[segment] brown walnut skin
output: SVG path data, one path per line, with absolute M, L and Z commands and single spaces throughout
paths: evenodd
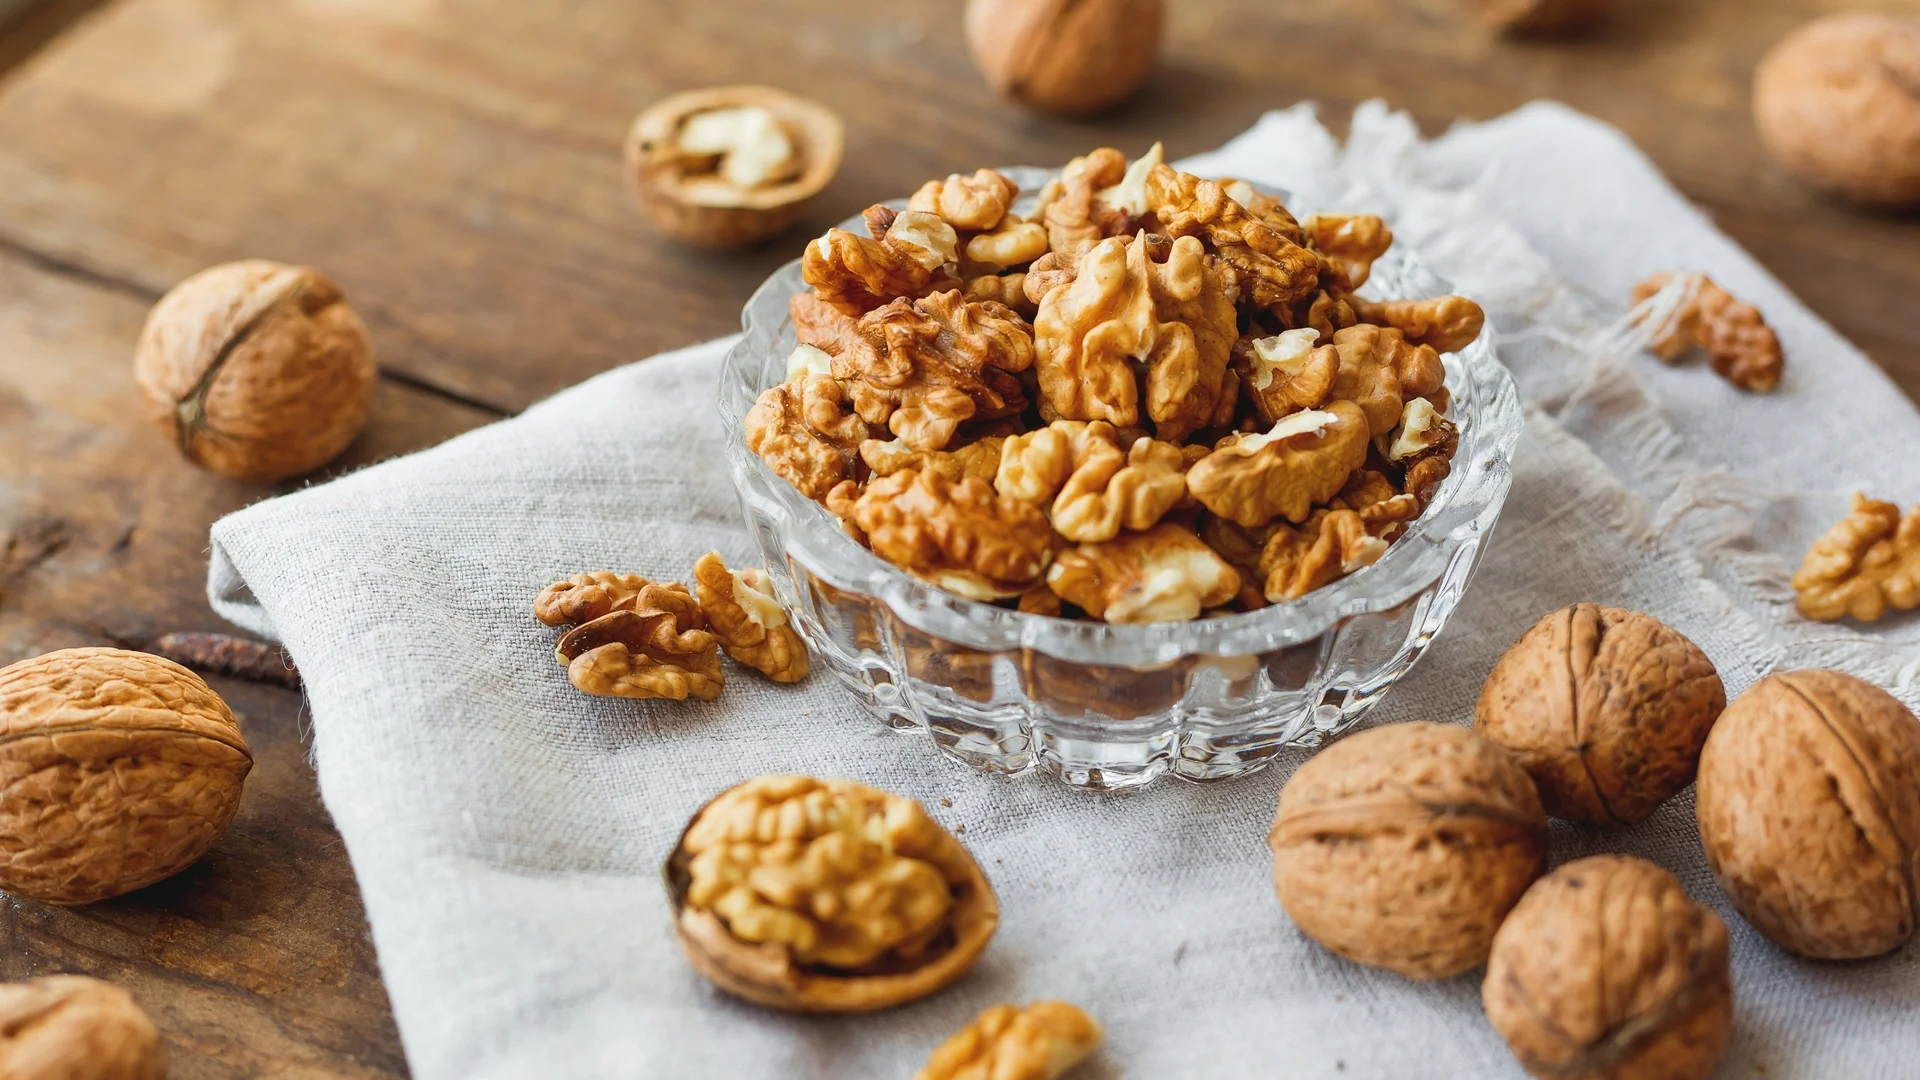
M 1898 208 L 1920 205 L 1920 19 L 1859 13 L 1833 15 L 1813 21 L 1786 37 L 1763 58 L 1755 71 L 1754 115 L 1762 143 L 1773 156 L 1810 185 L 1862 203 Z
M 162 298 L 149 315 L 136 351 L 135 374 L 157 424 L 191 462 L 218 474 L 245 480 L 271 482 L 310 472 L 337 457 L 361 431 L 371 411 L 378 375 L 366 329 L 334 284 L 318 271 L 258 259 L 214 266 L 183 281 Z
M 1163 14 L 1161 0 L 969 0 L 965 14 L 965 29 L 973 60 L 987 81 L 998 93 L 1035 109 L 1067 116 L 1085 115 L 1108 109 L 1134 93 L 1149 75 L 1161 37 Z
M 1285 785 L 1270 836 L 1276 892 L 1286 913 L 1304 933 L 1338 955 L 1421 979 L 1449 978 L 1484 962 L 1501 920 L 1547 866 L 1548 825 L 1531 780 L 1506 752 L 1461 725 L 1405 722 L 1376 728 L 1337 742 L 1303 765 Z
M 1520 36 L 1543 36 L 1569 33 L 1583 29 L 1599 19 L 1610 7 L 1610 0 L 1464 0 L 1465 5 L 1483 23 L 1500 31 Z
M 126 991 L 107 982 L 83 976 L 59 975 L 0 985 L 0 1076 L 12 1080 L 164 1080 L 165 1054 L 153 1022 Z
M 1709 658 L 1685 636 L 1645 614 L 1583 603 L 1549 614 L 1523 635 L 1498 661 L 1483 688 L 1475 712 L 1474 730 L 1510 751 L 1536 782 L 1542 802 L 1549 816 L 1601 826 L 1637 824 L 1693 780 L 1702 744 L 1726 703 L 1724 688 Z
M 161 657 L 115 649 L 85 648 L 49 653 L 0 669 L 0 888 L 13 895 L 63 905 L 89 903 L 141 888 L 178 872 L 199 859 L 223 831 L 237 809 L 252 757 L 229 709 L 194 673 Z
M 1529 1074 L 1545 1080 L 1703 1080 L 1710 1075 L 1730 1040 L 1733 1008 L 1729 933 L 1717 914 L 1690 899 L 1672 874 L 1642 859 L 1605 854 L 1568 863 L 1533 885 L 1496 933 L 1481 992 L 1487 1017 Z
M 1801 955 L 1823 959 L 1857 959 L 1888 953 L 1912 938 L 1920 914 L 1920 720 L 1888 692 L 1837 671 L 1809 670 L 1772 675 L 1753 685 L 1729 706 L 1709 738 L 1701 759 L 1695 806 L 1701 840 L 1717 882 L 1744 918 L 1780 947 Z

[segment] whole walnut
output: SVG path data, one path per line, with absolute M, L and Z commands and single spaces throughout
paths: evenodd
M 1547 865 L 1549 827 L 1532 782 L 1508 754 L 1463 726 L 1435 723 L 1405 723 L 1376 728 L 1336 743 L 1302 766 L 1284 787 L 1270 835 L 1276 892 L 1287 914 L 1302 931 L 1338 955 L 1421 979 L 1447 978 L 1484 962 L 1500 922 Z
M 1515 35 L 1548 35 L 1578 30 L 1597 20 L 1610 6 L 1612 0 L 1462 0 L 1478 19 L 1490 27 Z
M 366 329 L 333 282 L 317 271 L 258 259 L 214 266 L 177 284 L 151 311 L 138 344 L 134 372 L 156 422 L 189 460 L 211 471 L 240 479 L 269 482 L 312 471 L 341 454 L 359 433 L 371 412 L 378 375 Z
M 1083 115 L 1106 109 L 1132 94 L 1148 78 L 1162 33 L 1163 14 L 1161 0 L 969 0 L 965 14 L 965 30 L 974 62 L 990 85 L 999 93 L 1034 108 L 1063 115 Z
M 1553 1080 L 1702 1080 L 1712 1072 L 1731 1036 L 1733 1002 L 1728 929 L 1715 913 L 1690 899 L 1672 874 L 1642 859 L 1604 854 L 1569 863 L 1532 885 L 1496 933 L 1482 988 L 1486 1016 L 1530 1075 Z
M 1806 670 L 1767 676 L 1737 698 L 1716 724 L 1701 757 L 1696 803 L 1700 837 L 1715 878 L 1742 916 L 1776 944 L 1801 955 L 1825 959 L 1865 958 L 1891 951 L 1913 937 L 1920 910 L 1915 877 L 1920 874 L 1920 720 L 1890 693 L 1834 670 Z
M 1755 73 L 1754 110 L 1760 138 L 1770 153 L 1809 184 L 1860 202 L 1899 207 L 1920 203 L 1920 19 L 1861 13 L 1832 15 L 1810 22 L 1781 41 L 1761 61 Z
M 154 655 L 109 648 L 81 648 L 48 653 L 0 669 L 0 876 L 0 888 L 11 894 L 55 904 L 87 903 L 129 892 L 175 874 L 201 857 L 233 818 L 252 759 L 229 708 L 196 674 Z
M 1686 637 L 1650 616 L 1584 602 L 1546 615 L 1498 660 L 1475 706 L 1475 730 L 1510 751 L 1533 778 L 1549 816 L 1604 826 L 1636 824 L 1648 817 L 1659 805 L 1692 782 L 1701 746 L 1726 703 L 1724 688 L 1710 659 Z
M 165 1073 L 165 1055 L 154 1023 L 125 990 L 106 982 L 85 976 L 55 975 L 18 983 L 0 984 L 0 1075 L 11 1080 L 162 1080 Z

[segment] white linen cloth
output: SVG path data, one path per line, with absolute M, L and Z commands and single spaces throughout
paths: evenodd
M 410 1065 L 419 1077 L 909 1077 L 941 1039 L 992 1003 L 1058 997 L 1081 1003 L 1107 1025 L 1107 1043 L 1081 1077 L 1520 1077 L 1481 1013 L 1476 974 L 1424 985 L 1331 957 L 1292 928 L 1272 894 L 1265 837 L 1278 791 L 1300 756 L 1247 781 L 1201 788 L 1166 779 L 1141 792 L 1089 795 L 1040 776 L 992 780 L 940 758 L 926 739 L 883 734 L 825 677 L 786 689 L 734 670 L 718 703 L 629 702 L 585 697 L 570 688 L 528 606 L 542 585 L 582 569 L 609 567 L 679 580 L 708 548 L 741 559 L 750 550 L 723 464 L 714 408 L 719 341 L 612 371 L 507 421 L 427 451 L 241 511 L 214 525 L 210 598 L 234 623 L 284 642 L 305 676 L 321 791 L 351 854 Z M 1735 694 L 1772 668 L 1842 666 L 1920 704 L 1920 618 L 1898 616 L 1876 627 L 1808 624 L 1793 613 L 1785 576 L 1856 486 L 1909 505 L 1920 497 L 1920 416 L 1893 385 L 1692 208 L 1614 130 L 1557 105 L 1541 104 L 1422 143 L 1406 118 L 1363 106 L 1343 150 L 1304 107 L 1276 114 L 1189 168 L 1279 185 L 1310 207 L 1379 209 L 1438 272 L 1489 307 L 1531 408 L 1512 493 L 1494 542 L 1449 629 L 1369 721 L 1465 720 L 1494 658 L 1542 613 L 1582 599 L 1652 612 L 1701 644 Z M 721 997 L 688 968 L 673 937 L 658 868 L 693 809 L 742 777 L 781 770 L 847 776 L 918 798 L 975 852 L 1001 896 L 1003 927 L 974 973 L 932 999 L 873 1016 L 811 1019 L 769 1012 Z M 1638 828 L 1607 832 L 1555 826 L 1555 862 L 1616 849 L 1652 858 L 1725 917 L 1735 938 L 1736 1036 L 1721 1075 L 1789 1078 L 1910 1076 L 1920 1053 L 1920 945 L 1869 963 L 1813 963 L 1779 952 L 1733 914 L 1707 875 L 1686 793 Z M 1785 382 L 1771 397 L 1738 393 L 1699 362 L 1671 368 L 1606 341 L 1634 282 L 1659 269 L 1705 270 L 1768 314 L 1790 356 Z

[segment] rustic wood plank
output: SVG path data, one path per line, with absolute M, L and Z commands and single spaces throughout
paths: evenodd
M 113 901 L 68 910 L 19 900 L 0 907 L 0 978 L 76 970 L 126 985 L 156 1017 L 174 1057 L 172 1077 L 395 1076 L 405 1071 L 350 865 L 319 798 L 307 756 L 302 698 L 284 689 L 215 678 L 210 680 L 235 709 L 256 759 L 236 821 L 204 861 L 171 880 Z M 273 491 L 216 477 L 185 464 L 145 419 L 131 373 L 131 347 L 147 308 L 147 298 L 78 280 L 0 254 L 0 614 L 0 664 L 55 648 L 109 643 L 138 648 L 168 630 L 224 628 L 204 600 L 207 528 L 213 519 Z M 409 387 L 384 382 L 369 430 L 336 468 L 349 468 L 440 441 L 493 417 Z

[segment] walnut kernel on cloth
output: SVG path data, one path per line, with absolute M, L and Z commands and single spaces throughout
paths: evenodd
M 1800 613 L 1810 619 L 1832 621 L 1848 616 L 1868 623 L 1880 619 L 1887 610 L 1910 610 L 1920 607 L 1920 504 L 1901 514 L 1896 504 L 1874 500 L 1855 492 L 1850 513 L 1813 544 L 1792 579 Z
M 694 967 L 723 990 L 766 1006 L 799 1011 L 867 1012 L 923 997 L 947 985 L 972 965 L 997 927 L 998 902 L 971 854 L 914 801 L 848 781 L 777 775 L 754 778 L 724 792 L 694 816 L 667 864 L 666 874 L 680 938 Z
M 693 565 L 694 591 L 701 609 L 727 657 L 761 672 L 777 683 L 801 682 L 810 671 L 807 648 L 792 626 L 787 612 L 774 596 L 767 572 L 758 568 L 729 570 L 717 552 L 709 552 Z
M 1670 314 L 1653 327 L 1654 337 L 1648 348 L 1661 359 L 1670 363 L 1695 346 L 1706 352 L 1714 370 L 1737 387 L 1754 392 L 1769 392 L 1776 388 L 1782 376 L 1784 359 L 1780 341 L 1756 308 L 1740 302 L 1703 274 L 1690 274 L 1680 284 L 1684 291 Z M 1634 288 L 1635 319 L 1643 323 L 1654 317 L 1652 312 L 1641 307 L 1675 282 L 1675 274 L 1662 273 L 1652 276 Z
M 917 1072 L 912 1080 L 1055 1080 L 1085 1060 L 1098 1046 L 1104 1034 L 1100 1024 L 1078 1007 L 1062 1001 L 1038 1001 L 1024 1008 L 1004 1003 L 989 1008 L 935 1050 L 926 1066 Z
M 1368 420 L 1360 406 L 1345 400 L 1332 402 L 1326 409 L 1294 413 L 1278 421 L 1268 432 L 1230 436 L 1187 472 L 1189 491 L 1210 511 L 1246 527 L 1263 526 L 1278 516 L 1294 522 L 1305 521 L 1313 506 L 1333 498 L 1365 460 L 1369 436 Z
M 1716 914 L 1691 900 L 1672 874 L 1640 858 L 1604 854 L 1569 863 L 1532 885 L 1496 933 L 1482 989 L 1485 1014 L 1526 1070 L 1539 1078 L 1703 1080 L 1712 1073 L 1731 1037 L 1733 1004 L 1729 932 Z
M 210 848 L 234 817 L 253 758 L 229 707 L 192 671 L 155 655 L 108 648 L 58 650 L 0 668 L 0 837 L 0 888 L 13 895 L 63 905 L 88 903 L 142 888 L 187 868 Z
M 718 696 L 725 682 L 719 659 L 719 638 L 710 631 L 699 602 L 679 583 L 652 583 L 636 576 L 597 572 L 550 585 L 535 602 L 536 616 L 551 625 L 562 618 L 576 589 L 582 594 L 576 608 L 584 615 L 599 607 L 590 590 L 608 588 L 600 582 L 612 582 L 619 591 L 610 610 L 566 631 L 556 644 L 556 655 L 576 689 L 597 696 L 682 700 L 689 696 L 711 701 Z
M 975 599 L 1015 597 L 1040 581 L 1051 557 L 1053 529 L 1043 513 L 1026 502 L 998 494 L 988 484 L 972 476 L 956 484 L 933 472 L 907 469 L 871 482 L 852 507 L 851 521 L 867 535 L 874 551 L 889 561 L 944 588 Z
M 1064 600 L 1078 606 L 1091 615 L 1115 623 L 1144 623 L 1192 620 L 1203 611 L 1229 602 L 1240 589 L 1240 574 L 1187 527 L 1168 521 L 1141 532 L 1129 531 L 1105 542 L 1083 544 L 1059 553 L 1047 573 L 1047 585 Z
M 1916 858 L 1920 853 L 1920 719 L 1887 691 L 1837 671 L 1807 670 L 1771 675 L 1750 687 L 1727 708 L 1707 739 L 1700 761 L 1695 807 L 1700 837 L 1716 881 L 1745 920 L 1778 945 L 1800 955 L 1824 959 L 1858 959 L 1887 953 L 1913 938 L 1920 919 L 1920 888 L 1916 888 Z
M 1284 786 L 1270 836 L 1276 892 L 1287 914 L 1302 931 L 1338 955 L 1421 979 L 1445 978 L 1485 962 L 1498 925 L 1548 863 L 1548 824 L 1530 778 L 1504 750 L 1454 724 L 1411 722 L 1378 727 L 1338 741 L 1302 765 Z
M 125 989 L 88 976 L 54 975 L 23 982 L 0 984 L 0 1075 L 12 1080 L 164 1080 L 165 1051 L 154 1023 Z
M 1512 753 L 1533 779 L 1549 816 L 1603 826 L 1635 825 L 1693 781 L 1703 742 L 1727 703 L 1724 688 L 1712 662 L 1691 640 L 1651 616 L 1583 602 L 1544 616 L 1501 657 L 1487 679 L 1475 709 L 1474 730 Z

